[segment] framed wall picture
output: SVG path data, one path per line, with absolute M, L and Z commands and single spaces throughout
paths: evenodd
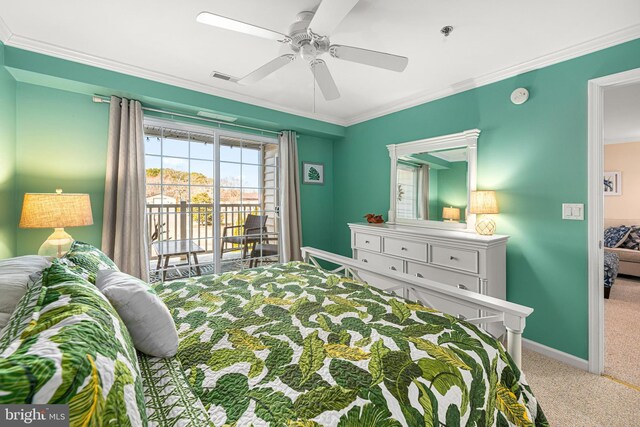
M 315 184 L 324 185 L 324 163 L 319 163 L 303 162 L 303 166 L 302 170 L 303 176 L 303 184 Z
M 618 196 L 622 194 L 621 177 L 621 172 L 615 171 L 604 171 L 604 196 Z

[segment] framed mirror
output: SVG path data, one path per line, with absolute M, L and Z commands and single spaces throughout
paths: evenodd
M 391 163 L 390 172 L 391 176 L 389 223 L 408 224 L 454 229 L 473 229 L 476 216 L 468 214 L 470 192 L 476 190 L 477 143 L 480 130 L 474 129 L 455 134 L 404 143 L 387 145 Z

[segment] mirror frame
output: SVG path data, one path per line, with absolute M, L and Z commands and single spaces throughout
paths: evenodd
M 471 191 L 476 191 L 477 153 L 477 141 L 481 131 L 476 128 L 458 133 L 403 143 L 387 145 L 391 162 L 390 173 L 390 208 L 388 214 L 388 224 L 403 224 L 446 229 L 462 229 L 475 230 L 475 215 L 469 214 L 468 210 Z M 467 192 L 467 206 L 465 214 L 466 223 L 456 223 L 440 221 L 413 219 L 396 219 L 397 161 L 400 156 L 417 153 L 439 150 L 458 148 L 466 147 L 468 156 Z

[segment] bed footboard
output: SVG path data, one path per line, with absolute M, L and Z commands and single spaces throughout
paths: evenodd
M 429 302 L 429 296 L 435 297 L 476 309 L 483 314 L 476 318 L 466 319 L 464 321 L 482 326 L 494 323 L 501 324 L 506 330 L 506 344 L 507 350 L 518 367 L 521 366 L 522 343 L 521 336 L 526 324 L 526 318 L 533 312 L 532 308 L 436 282 L 423 278 L 418 278 L 408 275 L 388 270 L 384 271 L 350 258 L 311 247 L 301 247 L 304 262 L 319 266 L 318 260 L 323 260 L 339 266 L 331 272 L 340 273 L 364 282 L 371 281 L 362 279 L 363 275 L 394 283 L 393 287 L 385 289 L 396 293 L 406 298 L 419 301 L 426 306 L 434 308 Z

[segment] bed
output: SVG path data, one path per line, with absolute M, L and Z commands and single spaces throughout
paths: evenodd
M 23 275 L 27 288 L 0 334 L 0 404 L 69 404 L 70 426 L 102 425 L 167 427 L 256 426 L 548 426 L 545 416 L 519 368 L 519 336 L 532 309 L 431 282 L 421 291 L 422 282 L 386 271 L 378 274 L 399 284 L 395 294 L 380 290 L 357 279 L 364 267 L 351 259 L 304 247 L 305 261 L 275 265 L 231 273 L 176 280 L 155 285 L 155 290 L 171 311 L 180 336 L 177 356 L 165 359 L 147 356 L 135 350 L 128 328 L 109 301 L 94 284 L 99 270 L 118 268 L 99 250 L 77 241 L 64 259 L 33 267 L 32 274 Z M 424 301 L 424 292 L 476 306 L 487 314 L 478 319 L 460 320 L 429 307 Z M 477 326 L 496 321 L 507 327 L 507 352 L 500 342 Z M 319 259 L 339 264 L 330 271 L 318 267 Z M 369 267 L 366 272 L 374 276 L 379 273 Z
M 547 426 L 546 419 L 520 370 L 500 343 L 476 326 L 411 301 L 306 263 L 294 262 L 215 276 L 177 280 L 155 285 L 155 289 L 171 310 L 180 336 L 178 358 L 193 390 L 204 406 L 214 425 L 377 426 L 488 425 Z

